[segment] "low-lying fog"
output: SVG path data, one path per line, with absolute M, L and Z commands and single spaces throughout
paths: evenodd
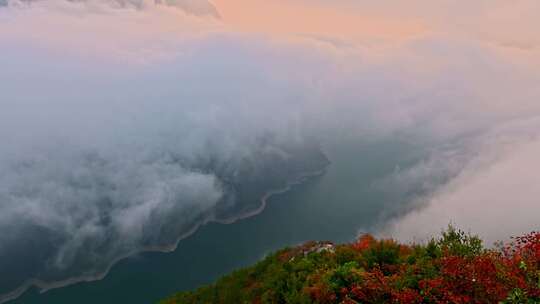
M 0 1 L 0 230 L 0 268 L 9 269 L 8 279 L 0 281 L 0 294 L 12 291 L 29 279 L 43 280 L 40 285 L 76 277 L 99 277 L 115 260 L 140 250 L 172 247 L 179 237 L 193 229 L 198 223 L 247 210 L 236 201 L 245 180 L 264 183 L 270 167 L 276 179 L 285 179 L 322 164 L 317 155 L 319 146 L 342 136 L 367 143 L 397 136 L 431 152 L 411 168 L 400 170 L 374 183 L 399 197 L 421 188 L 400 214 L 378 228 L 382 234 L 406 240 L 423 240 L 450 223 L 479 234 L 490 242 L 539 228 L 540 193 L 538 169 L 540 150 L 540 58 L 537 1 L 522 0 L 509 7 L 502 1 L 478 1 L 445 11 L 416 0 L 401 12 L 383 0 L 379 4 L 293 0 L 269 7 L 269 14 L 281 11 L 291 31 L 265 24 L 246 6 L 243 19 L 232 20 L 243 1 L 235 0 L 230 3 L 197 1 L 67 1 L 63 0 Z M 359 21 L 367 13 L 393 20 L 388 27 L 366 29 L 368 21 L 346 26 L 332 18 L 357 16 Z M 306 28 L 295 26 L 292 12 L 305 12 Z M 312 159 L 313 164 L 295 165 L 301 158 Z M 415 30 L 397 31 L 400 22 Z M 447 26 L 455 16 L 456 26 Z M 309 32 L 311 22 L 319 25 Z

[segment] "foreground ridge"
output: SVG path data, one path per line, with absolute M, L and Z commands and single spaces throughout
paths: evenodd
M 348 304 L 361 303 L 500 303 L 509 304 L 518 303 L 535 304 L 540 303 L 540 232 L 533 232 L 525 236 L 513 238 L 512 242 L 505 245 L 501 244 L 495 249 L 486 249 L 480 239 L 450 226 L 439 238 L 434 238 L 426 244 L 405 245 L 389 239 L 378 240 L 370 235 L 364 235 L 352 244 L 335 245 L 329 242 L 309 242 L 303 245 L 278 251 L 252 267 L 239 270 L 222 278 L 214 284 L 192 291 L 179 293 L 161 302 L 162 304 L 185 303 L 340 303 Z

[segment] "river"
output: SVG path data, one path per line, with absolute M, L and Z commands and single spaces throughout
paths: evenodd
M 33 288 L 18 299 L 8 303 L 72 304 L 121 303 L 140 304 L 153 303 L 180 290 L 192 289 L 211 282 L 232 270 L 255 263 L 269 253 L 285 246 L 295 245 L 310 240 L 328 240 L 336 242 L 352 241 L 360 231 L 369 231 L 382 220 L 381 216 L 391 203 L 383 190 L 372 186 L 373 182 L 391 174 L 397 168 L 406 168 L 421 156 L 421 151 L 413 145 L 394 140 L 367 144 L 354 143 L 335 145 L 326 145 L 325 150 L 331 162 L 324 174 L 292 187 L 291 191 L 271 196 L 264 211 L 252 217 L 229 224 L 210 223 L 202 227 L 194 234 L 180 242 L 177 250 L 171 253 L 142 253 L 123 260 L 116 264 L 104 279 L 96 282 L 81 283 L 40 294 Z

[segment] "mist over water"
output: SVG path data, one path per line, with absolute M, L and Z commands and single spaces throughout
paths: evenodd
M 197 81 L 185 64 L 179 77 L 163 79 L 176 71 L 168 67 L 157 72 L 143 66 L 129 72 L 150 74 L 150 79 L 134 78 L 128 74 L 110 75 L 103 81 L 104 71 L 80 73 L 78 64 L 65 59 L 66 68 L 44 62 L 43 72 L 33 72 L 43 76 L 32 90 L 17 90 L 18 80 L 8 79 L 7 96 L 14 96 L 2 102 L 11 110 L 2 114 L 4 137 L 10 144 L 3 147 L 0 182 L 2 184 L 0 226 L 11 233 L 2 236 L 2 269 L 8 269 L 15 274 L 4 279 L 6 288 L 14 288 L 31 278 L 40 279 L 42 288 L 47 288 L 47 282 L 59 282 L 76 277 L 87 279 L 100 278 L 116 260 L 142 250 L 170 250 L 181 236 L 208 219 L 229 220 L 258 208 L 259 199 L 266 191 L 284 184 L 307 172 L 321 169 L 326 163 L 312 140 L 302 135 L 284 133 L 271 117 L 266 119 L 260 109 L 248 112 L 243 109 L 242 100 L 222 101 L 217 86 L 212 90 L 194 85 Z M 38 251 L 34 250 L 35 242 L 20 242 L 28 238 L 40 240 Z M 19 252 L 27 253 L 15 263 L 11 257 Z M 253 81 L 254 86 L 267 87 L 266 80 Z M 229 84 L 221 83 L 223 91 L 237 84 L 235 80 Z M 269 105 L 267 110 L 270 114 L 276 105 Z M 243 98 L 249 98 L 249 92 L 245 89 Z M 145 85 L 151 82 L 155 83 L 150 89 Z M 21 72 L 14 69 L 13 76 Z
M 372 181 L 393 172 L 397 164 L 406 169 L 425 155 L 426 151 L 395 138 L 388 138 L 380 142 L 365 144 L 345 138 L 333 140 L 341 145 L 324 144 L 324 150 L 328 157 L 336 160 L 325 169 L 325 174 L 312 178 L 301 184 L 292 187 L 289 191 L 270 197 L 264 212 L 232 224 L 212 223 L 200 228 L 197 233 L 181 241 L 177 251 L 170 253 L 147 253 L 136 255 L 120 262 L 113 267 L 107 277 L 97 282 L 78 284 L 40 294 L 33 290 L 24 294 L 19 301 L 25 303 L 53 303 L 58 304 L 71 303 L 75 297 L 80 304 L 114 301 L 127 301 L 131 303 L 152 303 L 180 290 L 188 290 L 204 284 L 209 284 L 219 277 L 240 267 L 251 265 L 268 254 L 285 246 L 295 246 L 307 240 L 317 239 L 344 242 L 351 241 L 359 231 L 375 231 L 374 226 L 387 221 L 399 204 L 386 204 L 389 195 L 382 189 L 372 185 Z
M 540 115 L 540 60 L 533 26 L 514 37 L 484 26 L 502 17 L 512 19 L 517 10 L 535 5 L 524 0 L 512 10 L 502 10 L 499 1 L 491 6 L 471 5 L 470 9 L 482 13 L 477 21 L 466 15 L 460 21 L 475 30 L 463 32 L 460 27 L 448 28 L 417 12 L 402 11 L 400 18 L 422 22 L 419 33 L 394 33 L 390 24 L 384 39 L 371 33 L 337 32 L 330 26 L 322 33 L 300 32 L 296 33 L 244 31 L 220 11 L 220 2 L 192 1 L 0 1 L 0 231 L 0 269 L 9 274 L 0 278 L 0 293 L 12 297 L 33 283 L 44 290 L 76 281 L 101 278 L 115 261 L 145 250 L 173 250 L 178 240 L 208 221 L 228 222 L 260 210 L 260 198 L 271 189 L 279 189 L 309 173 L 320 171 L 340 156 L 324 155 L 328 146 L 346 150 L 349 143 L 378 148 L 381 141 L 399 142 L 394 149 L 414 146 L 415 156 L 402 161 L 378 159 L 394 170 L 361 179 L 385 195 L 378 203 L 377 221 L 370 222 L 369 230 L 405 239 L 424 238 L 452 221 L 467 229 L 476 230 L 490 241 L 537 228 L 536 171 Z M 521 206 L 504 230 L 493 228 L 511 208 L 508 199 Z M 349 13 L 362 15 L 357 6 L 337 1 L 332 10 L 320 3 L 329 14 L 344 5 Z M 383 3 L 367 7 L 374 14 L 397 14 Z M 344 209 L 337 201 L 347 197 L 346 188 L 329 203 Z M 312 7 L 305 4 L 306 21 L 312 17 Z M 431 7 L 440 18 L 443 13 Z M 533 44 L 523 48 L 523 41 Z

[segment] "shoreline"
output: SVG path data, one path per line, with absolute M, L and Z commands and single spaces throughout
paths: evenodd
M 228 225 L 257 215 L 265 210 L 268 201 L 272 196 L 285 193 L 289 191 L 295 186 L 300 185 L 316 177 L 321 176 L 325 173 L 331 162 L 327 162 L 322 169 L 308 172 L 300 175 L 292 181 L 286 183 L 286 185 L 280 188 L 268 190 L 260 199 L 260 206 L 254 210 L 245 212 L 229 219 L 217 219 L 211 216 L 195 224 L 193 228 L 182 234 L 177 238 L 175 242 L 168 246 L 151 246 L 131 252 L 112 261 L 104 272 L 94 275 L 84 275 L 59 281 L 47 282 L 36 279 L 29 279 L 20 286 L 12 291 L 5 294 L 0 294 L 0 304 L 15 300 L 20 297 L 26 292 L 33 287 L 37 288 L 40 295 L 51 290 L 61 288 L 80 283 L 86 283 L 99 281 L 104 279 L 115 265 L 122 260 L 141 253 L 150 252 L 170 253 L 175 251 L 178 247 L 181 241 L 193 235 L 201 227 L 207 224 L 214 223 Z

